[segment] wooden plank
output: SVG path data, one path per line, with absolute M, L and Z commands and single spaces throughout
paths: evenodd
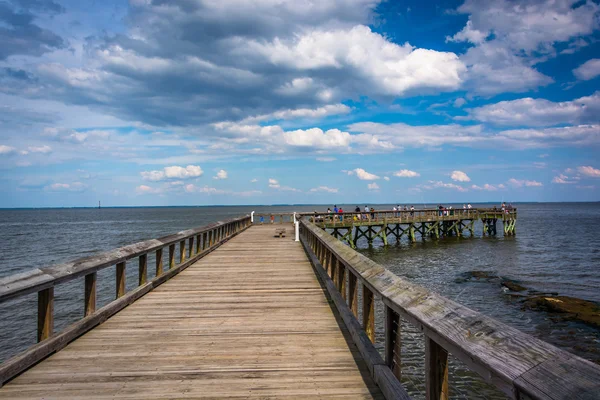
M 362 288 L 362 301 L 363 327 L 368 337 L 374 344 L 375 340 L 375 321 L 374 298 L 373 293 L 367 287 L 363 285 Z
M 96 289 L 97 273 L 95 272 L 85 276 L 84 299 L 84 318 L 94 313 L 96 309 Z
M 348 269 L 349 283 L 348 305 L 355 317 L 358 317 L 358 288 L 356 275 L 349 270 Z
M 448 400 L 448 352 L 434 341 L 430 338 L 426 336 L 425 339 L 425 373 L 426 395 L 426 400 Z
M 52 287 L 38 292 L 38 306 L 37 341 L 40 342 L 49 338 L 53 334 L 54 318 L 54 288 Z
M 384 305 L 386 318 L 385 323 L 385 360 L 386 364 L 390 369 L 394 376 L 399 380 L 401 379 L 401 333 L 400 316 L 389 307 Z
M 163 248 L 156 250 L 155 257 L 155 276 L 159 276 L 163 274 Z

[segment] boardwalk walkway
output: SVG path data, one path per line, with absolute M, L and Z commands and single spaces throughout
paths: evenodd
M 273 238 L 274 226 L 253 226 L 88 333 L 0 388 L 0 399 L 45 398 L 65 399 L 136 398 L 152 399 L 175 398 L 309 398 L 383 398 L 369 375 L 364 362 L 327 298 L 301 246 L 290 234 L 285 238 Z

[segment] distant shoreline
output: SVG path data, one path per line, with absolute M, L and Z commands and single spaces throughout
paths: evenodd
M 321 207 L 326 206 L 330 206 L 334 203 L 328 203 L 312 204 L 254 204 L 224 205 L 215 204 L 207 205 L 179 205 L 157 206 L 102 206 L 101 209 L 146 208 L 197 208 L 220 207 L 290 207 L 294 206 L 301 207 L 316 206 Z M 8 207 L 4 208 L 0 207 L 0 211 L 9 210 L 44 210 L 59 209 L 63 210 L 70 209 L 98 209 L 98 206 L 75 206 L 71 207 Z M 600 203 L 600 200 L 596 201 L 534 201 L 514 202 L 514 204 L 581 204 Z M 368 204 L 374 206 L 382 205 L 387 206 L 392 205 L 397 203 L 385 203 L 355 202 L 353 203 L 336 203 L 341 205 L 362 204 Z M 499 204 L 499 202 L 493 201 L 485 202 L 473 202 L 473 204 Z M 420 203 L 417 205 L 437 205 L 437 203 Z M 441 202 L 448 204 L 461 204 L 464 202 Z

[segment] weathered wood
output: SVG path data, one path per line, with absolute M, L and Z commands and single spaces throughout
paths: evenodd
M 338 285 L 339 291 L 341 294 L 345 302 L 347 298 L 346 273 L 346 269 L 345 265 L 338 260 L 338 280 L 339 278 Z
M 194 238 L 193 236 L 188 239 L 188 258 L 192 258 L 194 254 Z
M 147 255 L 145 254 L 139 256 L 139 264 L 138 285 L 141 285 L 140 286 L 146 283 L 147 279 Z
M 49 338 L 53 334 L 54 318 L 54 288 L 52 287 L 38 292 L 38 298 L 37 341 L 40 342 Z
M 174 234 L 129 245 L 106 252 L 60 264 L 33 270 L 0 279 L 0 303 L 30 293 L 34 293 L 52 286 L 81 277 L 104 268 L 138 257 L 139 255 L 155 251 L 165 246 L 176 243 L 193 235 L 211 230 L 216 226 L 222 226 L 228 222 L 218 222 L 203 227 L 182 231 Z M 249 219 L 249 215 L 235 220 L 245 221 Z
M 163 248 L 156 250 L 155 257 L 155 276 L 159 276 L 163 274 Z
M 390 369 L 394 376 L 399 380 L 401 379 L 401 333 L 400 316 L 389 307 L 384 305 L 386 317 L 385 326 L 385 360 L 386 364 Z
M 426 395 L 426 400 L 448 400 L 448 352 L 434 341 L 430 338 L 426 336 L 425 339 L 425 373 Z
M 184 240 L 179 242 L 179 262 L 181 263 L 185 262 L 186 258 L 186 241 Z
M 169 269 L 173 269 L 175 266 L 175 244 L 171 244 L 170 246 L 169 244 Z
M 424 334 L 475 372 L 509 396 L 514 397 L 517 389 L 516 383 L 530 371 L 534 371 L 539 364 L 551 365 L 559 360 L 572 357 L 573 363 L 562 364 L 566 371 L 565 376 L 578 376 L 582 379 L 572 379 L 570 384 L 566 389 L 574 399 L 579 392 L 585 392 L 590 387 L 596 387 L 600 381 L 600 366 L 595 365 L 493 319 L 434 293 L 424 288 L 406 281 L 348 247 L 309 221 L 301 220 L 307 236 L 313 235 L 316 241 L 321 243 L 334 253 L 339 260 L 346 265 L 349 275 L 349 304 L 356 304 L 353 300 L 353 275 L 356 275 L 367 288 L 381 297 L 385 305 L 422 330 Z M 555 399 L 566 398 L 564 394 L 552 393 L 538 399 Z
M 125 294 L 126 290 L 126 262 L 121 262 L 116 265 L 116 298 L 120 298 Z
M 2 385 L 49 355 L 67 346 L 70 342 L 96 326 L 102 323 L 116 313 L 173 277 L 200 259 L 216 250 L 220 246 L 215 246 L 170 270 L 154 278 L 143 285 L 138 287 L 79 321 L 69 326 L 64 330 L 31 347 L 24 352 L 7 360 L 0 365 L 0 399 L 3 393 Z M 124 338 L 120 336 L 114 342 L 120 342 Z
M 349 286 L 348 305 L 355 317 L 358 317 L 358 291 L 357 278 L 355 274 L 348 270 L 349 282 Z
M 374 298 L 373 293 L 367 287 L 363 285 L 362 288 L 362 302 L 363 328 L 370 340 L 374 343 L 375 341 L 375 321 Z
M 85 276 L 84 299 L 84 318 L 94 313 L 96 309 L 96 289 L 97 273 L 95 272 Z

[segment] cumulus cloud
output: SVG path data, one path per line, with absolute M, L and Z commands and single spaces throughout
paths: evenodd
M 504 101 L 468 110 L 470 114 L 469 118 L 484 122 L 488 122 L 501 125 L 549 126 L 559 124 L 579 124 L 598 120 L 597 116 L 600 112 L 600 92 L 596 92 L 592 95 L 579 98 L 571 101 L 555 102 L 543 99 L 525 98 L 509 101 Z
M 590 59 L 580 66 L 573 70 L 573 73 L 577 79 L 582 80 L 589 80 L 594 78 L 600 75 L 600 59 L 596 58 L 594 59 Z
M 155 181 L 160 181 L 172 179 L 186 179 L 195 178 L 199 177 L 203 175 L 203 170 L 198 166 L 193 165 L 189 165 L 186 167 L 176 166 L 172 166 L 166 167 L 162 170 L 145 171 L 141 172 L 141 175 L 144 180 Z
M 486 184 L 488 183 L 485 184 L 481 186 L 477 185 L 473 185 L 470 187 L 474 190 L 494 191 L 497 191 L 500 187 L 497 185 Z
M 269 187 L 274 188 L 280 188 L 280 185 L 278 181 L 274 179 L 270 178 L 268 181 Z
M 600 169 L 597 169 L 590 166 L 581 166 L 577 168 L 578 172 L 579 172 L 585 176 L 590 177 L 596 178 L 600 178 Z
M 456 170 L 451 173 L 451 179 L 455 181 L 464 182 L 468 182 L 471 180 L 466 173 Z
M 162 189 L 158 188 L 154 188 L 146 185 L 140 185 L 136 187 L 136 192 L 139 194 L 157 194 L 162 193 Z
M 49 185 L 44 188 L 46 191 L 57 192 L 64 191 L 77 192 L 81 192 L 87 189 L 87 185 L 80 182 L 75 182 L 71 183 L 54 183 Z
M 374 182 L 372 183 L 371 183 L 367 185 L 369 190 L 379 190 L 380 188 L 378 184 Z
M 403 177 L 410 178 L 419 177 L 420 175 L 419 173 L 407 169 L 403 169 L 393 173 L 394 176 L 399 177 Z
M 561 173 L 552 179 L 552 183 L 563 184 L 573 184 L 578 182 L 578 179 L 573 178 Z
M 0 145 L 0 154 L 10 154 L 15 152 L 16 150 L 15 148 L 10 146 L 4 145 Z
M 259 180 L 255 178 L 249 181 L 252 183 L 255 183 Z
M 228 173 L 224 170 L 222 169 L 217 172 L 216 176 L 213 177 L 213 179 L 219 180 L 223 180 L 228 178 Z
M 348 175 L 355 175 L 361 180 L 375 180 L 380 179 L 380 177 L 374 174 L 368 172 L 361 168 L 357 168 L 355 169 L 347 172 Z
M 510 185 L 516 188 L 524 187 L 540 187 L 544 185 L 540 182 L 533 180 L 521 180 L 513 178 L 511 178 L 506 182 Z
M 310 189 L 310 192 L 321 192 L 334 193 L 338 193 L 338 189 L 336 188 L 332 188 L 325 186 L 318 186 L 320 187 Z
M 390 178 L 388 176 L 384 176 L 383 179 L 386 181 L 390 181 Z
M 431 190 L 440 188 L 443 189 L 450 189 L 455 190 L 460 192 L 464 192 L 468 191 L 468 189 L 459 185 L 458 185 L 451 183 L 447 183 L 440 181 L 433 181 L 429 180 L 426 184 L 422 184 L 417 186 L 416 189 L 420 189 Z

